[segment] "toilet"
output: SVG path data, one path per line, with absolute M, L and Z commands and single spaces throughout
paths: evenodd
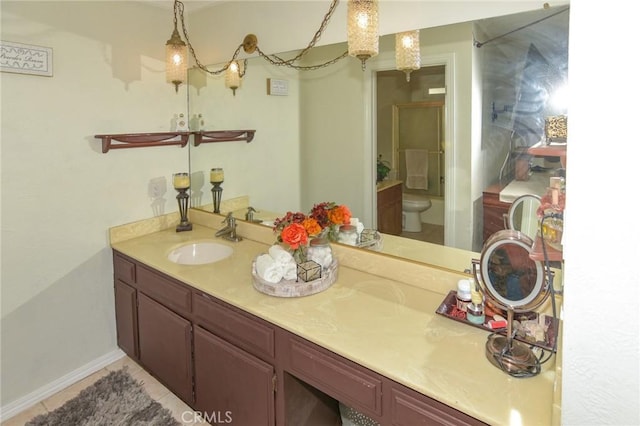
M 408 232 L 422 232 L 422 225 L 420 217 L 421 213 L 429 209 L 432 204 L 430 199 L 425 195 L 420 195 L 405 193 L 402 194 L 402 212 L 403 216 L 402 225 L 402 230 Z

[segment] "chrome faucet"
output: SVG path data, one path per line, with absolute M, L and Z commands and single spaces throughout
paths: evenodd
M 226 223 L 226 226 L 217 231 L 215 234 L 216 237 L 222 237 L 229 241 L 238 242 L 242 240 L 242 237 L 238 236 L 236 232 L 236 219 L 232 216 L 232 212 L 229 212 L 225 218 L 222 222 L 223 224 Z
M 257 211 L 253 208 L 254 207 L 249 206 L 245 215 L 245 220 L 249 222 L 253 222 L 254 221 L 254 217 L 253 213 Z

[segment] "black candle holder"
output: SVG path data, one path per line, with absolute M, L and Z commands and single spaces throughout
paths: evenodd
M 192 230 L 192 224 L 188 220 L 187 214 L 188 208 L 188 202 L 189 196 L 187 192 L 189 188 L 188 187 L 184 188 L 175 188 L 178 192 L 177 199 L 181 220 L 180 221 L 176 228 L 176 232 L 187 231 Z
M 211 182 L 212 186 L 214 187 L 210 190 L 212 191 L 213 203 L 214 210 L 212 211 L 215 213 L 220 213 L 220 206 L 222 193 L 223 189 L 222 189 L 221 185 L 223 181 L 219 182 Z

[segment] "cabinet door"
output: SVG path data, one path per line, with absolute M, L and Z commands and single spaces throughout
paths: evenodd
M 196 326 L 194 332 L 195 387 L 196 409 L 204 413 L 211 419 L 215 417 L 218 421 L 227 419 L 234 424 L 243 425 L 275 425 L 275 374 L 272 366 L 205 330 Z
M 396 185 L 387 189 L 377 192 L 377 203 L 378 225 L 378 230 L 384 233 L 394 235 L 400 235 L 402 231 L 402 185 Z
M 191 323 L 165 307 L 140 292 L 138 298 L 139 356 L 141 363 L 155 376 L 177 395 L 187 403 L 193 403 L 193 372 L 191 350 L 192 342 Z
M 132 287 L 116 279 L 114 288 L 115 294 L 115 310 L 116 320 L 117 342 L 118 346 L 130 357 L 134 359 L 138 359 L 138 328 L 136 302 L 136 290 Z

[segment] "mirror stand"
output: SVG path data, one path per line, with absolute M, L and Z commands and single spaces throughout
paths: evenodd
M 514 313 L 513 309 L 507 309 L 507 336 L 495 333 L 489 336 L 486 345 L 486 357 L 495 367 L 499 368 L 508 374 L 515 377 L 530 377 L 539 374 L 541 370 L 541 364 L 529 346 L 513 339 L 513 319 Z

